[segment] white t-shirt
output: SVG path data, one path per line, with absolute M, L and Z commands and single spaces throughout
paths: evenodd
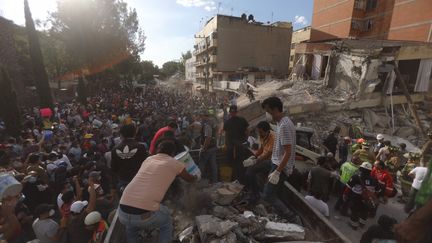
M 305 200 L 313 207 L 316 209 L 325 216 L 328 217 L 329 217 L 329 208 L 327 204 L 323 201 L 315 198 L 316 197 L 311 196 L 307 195 L 309 196 L 305 196 Z
M 283 147 L 286 145 L 291 145 L 291 154 L 287 164 L 284 169 L 285 174 L 289 176 L 292 172 L 294 166 L 295 160 L 296 135 L 295 127 L 291 120 L 287 117 L 283 117 L 277 124 L 276 136 L 273 147 L 272 156 L 271 160 L 273 164 L 278 165 L 280 164 L 283 158 L 285 152 Z
M 60 210 L 61 207 L 64 203 L 62 199 L 63 194 L 61 193 L 60 193 L 57 198 L 57 205 Z
M 427 168 L 425 167 L 417 167 L 412 170 L 411 171 L 409 174 L 414 174 L 415 176 L 414 181 L 413 179 L 412 187 L 418 190 L 420 189 L 422 183 L 424 178 L 425 178 L 427 172 Z

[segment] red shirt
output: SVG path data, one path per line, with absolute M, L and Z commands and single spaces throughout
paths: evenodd
M 156 152 L 156 142 L 166 133 L 164 132 L 170 131 L 174 131 L 174 129 L 168 126 L 167 126 L 158 130 L 154 136 L 151 142 L 149 151 L 150 155 L 154 155 Z
M 394 186 L 393 185 L 393 179 L 391 175 L 389 174 L 387 170 L 377 170 L 376 167 L 374 167 L 371 172 L 371 176 L 377 179 L 381 186 L 385 191 L 385 195 L 388 196 L 389 196 L 392 194 Z

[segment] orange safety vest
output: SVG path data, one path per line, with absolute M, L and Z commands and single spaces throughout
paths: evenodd
M 97 229 L 93 232 L 92 239 L 92 241 L 90 242 L 96 243 L 100 241 L 102 242 L 103 239 L 101 239 L 104 235 L 105 233 L 108 229 L 108 224 L 103 220 L 101 220 L 98 225 Z

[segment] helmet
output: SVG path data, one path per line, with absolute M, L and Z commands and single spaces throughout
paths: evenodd
M 364 143 L 365 141 L 365 139 L 363 138 L 359 138 L 359 140 L 358 138 L 356 142 L 360 144 Z
M 85 217 L 85 221 L 84 222 L 86 226 L 88 226 L 98 223 L 102 218 L 100 213 L 96 211 L 94 211 L 90 213 Z
M 372 166 L 371 163 L 367 162 L 363 162 L 360 166 L 360 167 L 368 170 L 372 170 Z
M 376 137 L 377 140 L 381 140 L 385 138 L 384 137 L 383 134 L 378 134 Z
M 328 158 L 332 158 L 333 157 L 333 153 L 332 152 L 328 152 L 327 155 Z
M 370 144 L 366 141 L 365 140 L 362 144 L 362 147 L 367 148 L 371 147 L 370 146 Z

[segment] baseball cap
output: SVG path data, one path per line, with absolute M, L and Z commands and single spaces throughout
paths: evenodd
M 102 218 L 100 213 L 96 211 L 94 211 L 90 213 L 86 216 L 84 221 L 85 225 L 89 226 L 95 224 L 99 222 Z
M 229 108 L 229 112 L 231 113 L 232 112 L 237 112 L 238 111 L 238 107 L 235 105 L 231 105 Z
M 368 170 L 372 170 L 372 167 L 371 163 L 367 162 L 363 162 L 360 167 Z
M 75 201 L 71 206 L 70 211 L 74 213 L 81 213 L 84 207 L 85 207 L 89 204 L 88 203 L 87 201 Z

